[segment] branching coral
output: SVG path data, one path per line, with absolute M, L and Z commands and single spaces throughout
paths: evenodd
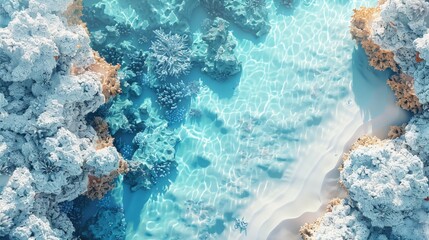
M 361 44 L 367 55 L 371 66 L 378 70 L 385 70 L 389 68 L 396 72 L 399 70 L 395 61 L 393 52 L 381 49 L 378 45 L 374 43 L 370 36 L 372 31 L 371 26 L 373 19 L 379 14 L 380 10 L 379 8 L 370 8 L 362 7 L 359 9 L 354 11 L 351 22 L 351 29 L 350 29 L 352 36 L 357 42 Z
M 186 97 L 190 95 L 190 93 L 187 87 L 184 83 L 183 81 L 180 81 L 176 83 L 171 83 L 171 82 L 163 84 L 156 89 L 157 93 L 157 101 L 164 109 L 169 110 L 173 110 L 177 108 L 179 103 Z
M 154 59 L 155 63 L 155 72 L 161 77 L 170 76 L 179 77 L 180 75 L 187 74 L 191 67 L 191 52 L 188 46 L 188 39 L 186 35 L 182 35 L 169 33 L 165 33 L 164 31 L 159 29 L 154 31 L 155 36 L 156 40 L 152 42 L 151 49 L 152 51 L 150 56 Z
M 391 88 L 394 92 L 397 99 L 397 103 L 400 107 L 404 109 L 412 112 L 416 114 L 422 112 L 422 106 L 420 103 L 418 98 L 415 93 L 413 85 L 413 78 L 401 72 L 400 75 L 395 75 L 390 78 L 387 83 Z

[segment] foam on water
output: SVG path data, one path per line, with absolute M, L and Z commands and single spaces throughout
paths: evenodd
M 238 39 L 238 55 L 243 64 L 242 75 L 226 83 L 208 82 L 191 104 L 191 108 L 201 112 L 201 116 L 189 118 L 179 130 L 181 141 L 175 154 L 179 169 L 174 180 L 157 191 L 130 193 L 127 187 L 117 189 L 115 193 L 119 198 L 123 197 L 126 218 L 128 223 L 127 239 L 298 239 L 297 226 L 315 216 L 307 213 L 320 212 L 321 207 L 337 190 L 334 170 L 341 154 L 350 140 L 364 133 L 383 128 L 404 116 L 403 112 L 392 106 L 393 96 L 384 84 L 376 84 L 378 92 L 369 92 L 375 84 L 357 85 L 352 81 L 375 80 L 384 81 L 390 73 L 378 73 L 368 68 L 365 74 L 359 72 L 365 64 L 354 64 L 353 60 L 363 58 L 353 54 L 355 45 L 349 34 L 349 23 L 353 8 L 363 5 L 361 1 L 356 2 L 343 0 L 302 1 L 292 11 L 279 10 L 277 5 L 270 3 L 270 23 L 272 28 L 269 34 L 261 40 L 256 40 L 237 30 L 233 32 Z M 359 100 L 379 96 L 385 99 L 389 114 L 383 109 L 368 108 L 369 103 Z M 242 219 L 249 224 L 247 230 L 242 232 L 235 228 L 235 218 Z M 392 121 L 377 120 L 392 116 Z M 200 77 L 196 71 L 190 77 Z M 373 5 L 375 0 L 366 2 Z

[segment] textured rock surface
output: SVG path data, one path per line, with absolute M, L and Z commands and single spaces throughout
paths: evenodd
M 421 208 L 425 197 L 429 195 L 428 180 L 424 174 L 423 167 L 423 163 L 418 157 L 411 154 L 399 140 L 394 140 L 382 146 L 378 146 L 362 147 L 357 149 L 350 154 L 350 159 L 344 163 L 344 168 L 341 174 L 341 181 L 348 190 L 350 198 L 356 202 L 356 207 L 361 211 L 363 215 L 371 220 L 372 226 L 379 227 L 391 227 L 399 225 L 403 223 L 405 217 L 412 215 L 413 211 Z
M 407 1 L 399 0 L 389 0 L 380 5 L 380 14 L 377 18 L 373 20 L 372 27 L 371 39 L 382 48 L 393 52 L 395 56 L 394 58 L 403 72 L 414 78 L 414 88 L 417 96 L 423 105 L 429 102 L 428 86 L 427 68 L 425 59 L 428 55 L 426 35 L 429 11 L 429 3 L 423 0 L 411 0 Z
M 208 21 L 208 28 L 205 33 L 201 38 L 203 41 L 198 42 L 195 44 L 204 44 L 207 46 L 201 46 L 200 49 L 207 49 L 201 53 L 204 57 L 204 66 L 201 70 L 217 80 L 225 80 L 241 71 L 241 65 L 234 53 L 237 42 L 235 38 L 228 29 L 229 25 L 229 22 L 221 18 L 217 18 L 212 21 Z
M 306 239 L 328 240 L 345 239 L 349 239 L 364 240 L 368 239 L 370 234 L 370 230 L 366 220 L 359 211 L 354 209 L 348 205 L 346 200 L 342 200 L 340 203 L 332 207 L 331 211 L 326 213 L 320 221 L 317 227 L 314 235 L 310 236 Z
M 235 24 L 241 27 L 241 28 L 254 34 L 257 36 L 261 36 L 267 33 L 270 29 L 268 21 L 268 12 L 266 8 L 266 1 L 254 0 L 202 0 L 201 3 L 207 10 L 210 15 L 217 16 L 221 16 L 231 21 Z

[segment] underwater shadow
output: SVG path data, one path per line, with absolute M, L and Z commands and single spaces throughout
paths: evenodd
M 382 114 L 386 108 L 393 102 L 395 102 L 395 97 L 392 91 L 387 84 L 387 79 L 394 73 L 390 69 L 383 71 L 379 71 L 370 66 L 366 55 L 363 49 L 360 46 L 353 51 L 352 58 L 352 89 L 355 99 L 355 101 L 361 110 L 364 120 L 368 121 Z
M 280 2 L 285 1 L 289 1 L 287 0 L 274 0 L 274 5 L 276 9 L 276 14 L 280 14 L 286 16 L 293 16 L 296 8 L 298 6 L 299 2 L 300 1 L 294 0 L 288 0 L 290 1 L 290 5 L 287 6 L 286 4 Z
M 223 99 L 232 97 L 240 81 L 242 73 L 242 71 L 224 80 L 225 81 L 216 80 L 203 73 L 202 72 L 199 67 L 194 67 L 191 72 L 188 78 L 193 79 L 200 79 L 203 83 L 203 85 L 207 86 L 211 90 L 217 94 L 219 98 Z
M 168 176 L 160 179 L 159 180 L 156 185 L 149 190 L 143 190 L 131 191 L 131 187 L 127 184 L 123 182 L 123 191 L 122 202 L 124 209 L 125 219 L 129 228 L 130 227 L 135 231 L 138 229 L 139 225 L 142 220 L 140 216 L 144 206 L 150 198 L 165 194 L 167 191 L 171 183 L 174 182 L 178 175 L 177 167 L 172 170 Z
M 270 32 L 268 32 L 263 35 L 258 37 L 248 31 L 246 31 L 242 29 L 237 25 L 233 22 L 230 22 L 230 27 L 232 34 L 236 37 L 239 42 L 242 40 L 248 40 L 252 42 L 253 44 L 257 45 L 265 42 L 266 38 L 269 33 Z

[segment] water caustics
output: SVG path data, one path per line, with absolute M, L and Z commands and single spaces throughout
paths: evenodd
M 139 191 L 132 193 L 126 187 L 114 191 L 123 191 L 123 203 L 128 226 L 126 239 L 279 239 L 286 236 L 290 239 L 298 239 L 298 227 L 305 219 L 289 224 L 295 231 L 289 231 L 287 226 L 278 228 L 283 221 L 297 218 L 307 212 L 316 212 L 330 198 L 321 192 L 326 175 L 335 167 L 344 146 L 356 132 L 365 133 L 373 130 L 362 124 L 384 114 L 376 110 L 363 114 L 362 108 L 355 103 L 352 82 L 356 75 L 352 60 L 355 44 L 350 37 L 349 26 L 352 9 L 361 4 L 348 1 L 303 1 L 292 10 L 280 10 L 271 1 L 268 6 L 270 24 L 272 28 L 268 34 L 260 39 L 255 39 L 233 26 L 233 35 L 238 38 L 237 55 L 242 64 L 242 74 L 224 83 L 212 82 L 195 70 L 191 74 L 192 79 L 203 79 L 203 87 L 192 101 L 190 108 L 199 110 L 197 119 L 189 118 L 178 130 L 181 139 L 176 151 L 177 173 L 174 179 L 159 193 L 153 190 L 147 202 L 141 203 L 141 199 L 147 199 L 148 192 Z M 386 87 L 379 85 L 380 93 L 387 95 L 391 106 L 394 100 Z M 403 113 L 393 106 L 393 112 L 398 112 L 394 119 L 404 119 Z M 364 87 L 355 91 L 369 91 L 373 86 Z M 331 180 L 331 191 L 339 191 Z M 200 13 L 198 9 L 194 13 L 197 20 Z M 240 219 L 246 228 L 239 228 Z M 378 72 L 369 77 L 376 79 Z M 389 126 L 388 121 L 381 128 Z

